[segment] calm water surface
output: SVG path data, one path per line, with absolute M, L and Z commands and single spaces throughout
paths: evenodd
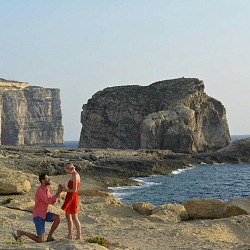
M 250 196 L 250 164 L 217 164 L 213 165 L 201 164 L 184 170 L 174 171 L 171 175 L 163 176 L 155 176 L 144 178 L 136 178 L 136 180 L 141 182 L 142 186 L 124 187 L 111 188 L 114 196 L 120 199 L 126 204 L 130 205 L 134 202 L 144 201 L 149 202 L 155 205 L 159 205 L 169 203 L 177 203 L 181 204 L 190 199 L 197 198 L 215 198 L 223 200 L 228 200 L 234 198 L 245 198 Z

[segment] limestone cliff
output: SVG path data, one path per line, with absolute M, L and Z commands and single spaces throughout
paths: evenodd
M 51 89 L 35 86 L 31 86 L 27 83 L 23 83 L 14 81 L 8 81 L 0 78 L 0 120 L 1 118 L 0 126 L 1 136 L 0 141 L 2 145 L 63 145 L 63 132 L 61 108 L 60 93 L 60 89 Z
M 198 79 L 192 78 L 181 78 L 179 79 L 167 80 L 154 83 L 148 86 L 127 86 L 111 87 L 98 92 L 83 106 L 83 110 L 81 115 L 82 129 L 80 138 L 79 147 L 104 148 L 133 149 L 143 148 L 152 149 L 169 149 L 175 152 L 182 152 L 186 153 L 199 152 L 207 152 L 216 150 L 227 146 L 230 142 L 230 137 L 225 108 L 219 101 L 206 95 L 204 91 L 204 83 Z

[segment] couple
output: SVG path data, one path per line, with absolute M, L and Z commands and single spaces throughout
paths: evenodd
M 25 236 L 36 242 L 40 243 L 45 241 L 45 222 L 53 222 L 49 233 L 46 241 L 53 241 L 55 240 L 52 236 L 55 231 L 59 225 L 62 219 L 59 215 L 52 213 L 47 211 L 49 204 L 54 204 L 59 196 L 61 192 L 67 192 L 64 203 L 62 206 L 62 210 L 65 210 L 68 227 L 68 239 L 73 239 L 73 221 L 76 227 L 77 235 L 76 239 L 80 240 L 82 239 L 81 232 L 81 225 L 78 218 L 78 194 L 77 192 L 80 186 L 80 177 L 72 163 L 67 163 L 63 166 L 67 174 L 71 174 L 72 176 L 68 183 L 68 188 L 64 188 L 63 186 L 59 185 L 56 194 L 52 196 L 48 187 L 50 184 L 50 179 L 47 174 L 43 174 L 39 175 L 39 179 L 41 186 L 36 190 L 35 199 L 35 205 L 33 213 L 33 219 L 36 229 L 37 235 L 20 230 L 12 233 L 13 237 L 17 240 L 21 240 L 21 236 Z

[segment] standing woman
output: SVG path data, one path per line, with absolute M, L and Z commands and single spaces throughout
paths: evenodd
M 80 222 L 78 218 L 78 190 L 80 186 L 80 176 L 75 169 L 75 166 L 71 163 L 67 163 L 63 166 L 67 174 L 71 174 L 71 178 L 68 182 L 67 188 L 62 188 L 62 191 L 67 192 L 64 203 L 63 204 L 61 208 L 66 212 L 66 217 L 68 225 L 68 234 L 67 238 L 69 239 L 73 239 L 73 223 L 75 224 L 77 235 L 76 239 L 79 240 L 83 239 L 82 238 L 81 231 L 81 226 Z

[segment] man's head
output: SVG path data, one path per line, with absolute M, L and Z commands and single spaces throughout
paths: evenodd
M 40 183 L 46 185 L 47 186 L 51 184 L 50 182 L 50 178 L 49 177 L 46 173 L 43 173 L 39 175 L 39 179 Z

